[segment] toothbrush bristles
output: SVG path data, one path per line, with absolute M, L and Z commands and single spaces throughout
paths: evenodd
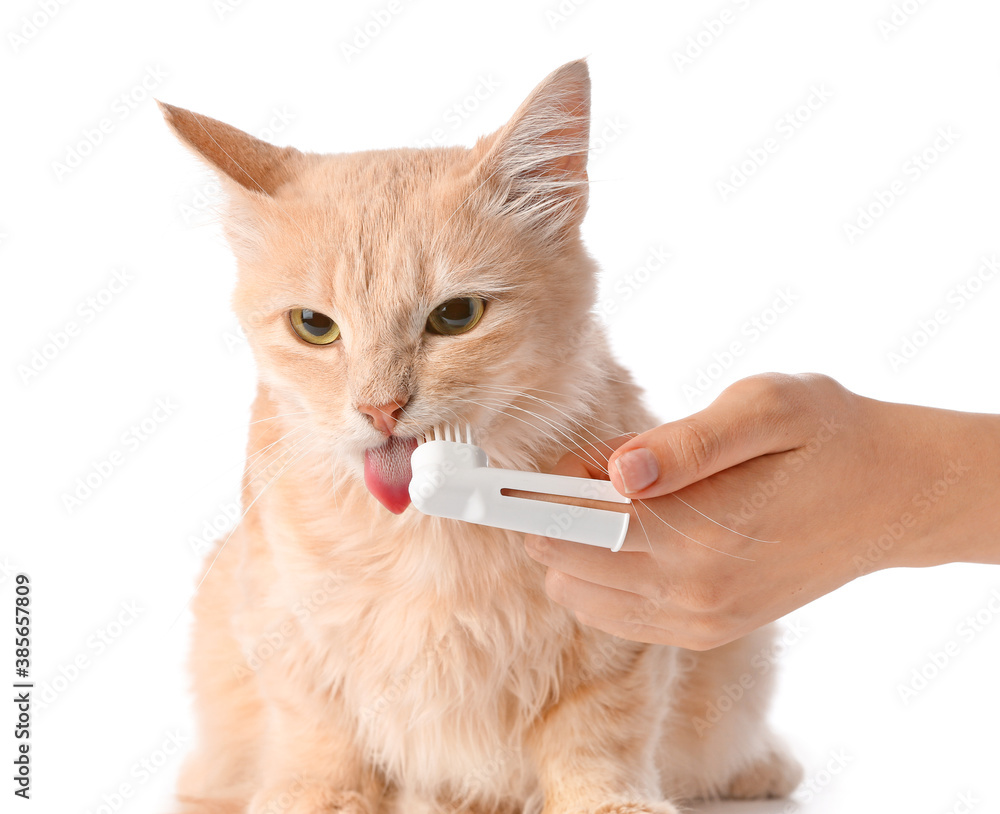
M 473 443 L 472 428 L 471 423 L 466 422 L 464 425 L 464 432 L 461 424 L 444 423 L 432 426 L 425 431 L 423 438 L 423 443 L 436 440 L 441 440 L 472 445 Z

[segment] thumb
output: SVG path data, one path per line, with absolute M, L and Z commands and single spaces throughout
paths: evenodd
M 760 456 L 796 448 L 800 441 L 792 394 L 795 377 L 766 375 L 744 379 L 727 388 L 709 407 L 686 418 L 671 422 L 638 435 L 623 444 L 609 459 L 608 470 L 612 482 L 618 491 L 630 497 L 647 498 L 671 493 L 723 470 Z

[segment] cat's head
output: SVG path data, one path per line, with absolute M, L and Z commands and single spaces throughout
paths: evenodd
M 391 511 L 402 511 L 408 503 L 409 457 L 417 437 L 444 421 L 472 425 L 474 438 L 495 459 L 523 465 L 552 434 L 551 417 L 579 410 L 580 388 L 559 383 L 587 379 L 574 365 L 586 366 L 585 353 L 594 330 L 595 269 L 580 240 L 580 225 L 587 207 L 590 85 L 586 63 L 577 60 L 554 71 L 532 92 L 506 125 L 469 148 L 396 149 L 344 154 L 311 154 L 267 144 L 221 122 L 168 105 L 160 105 L 174 133 L 219 174 L 228 199 L 223 225 L 239 265 L 233 304 L 255 355 L 261 380 L 284 412 L 302 411 L 334 465 L 364 476 L 371 492 Z M 524 402 L 518 395 L 533 388 L 554 395 Z

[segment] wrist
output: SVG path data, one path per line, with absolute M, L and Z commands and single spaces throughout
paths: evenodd
M 890 532 L 895 539 L 880 566 L 885 567 L 925 567 L 954 562 L 1000 562 L 998 531 L 1000 523 L 1000 416 L 961 412 L 911 405 L 867 401 L 878 417 L 874 425 L 881 438 L 890 438 L 887 449 L 891 458 L 883 473 L 893 498 L 887 501 Z

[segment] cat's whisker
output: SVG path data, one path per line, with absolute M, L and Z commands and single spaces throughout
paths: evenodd
M 527 424 L 535 429 L 542 429 L 516 416 L 509 415 L 505 411 L 487 404 L 470 399 L 460 399 L 465 402 L 475 404 L 486 409 L 492 410 L 500 414 Z M 647 547 L 652 555 L 653 553 L 652 546 L 649 537 L 649 535 L 642 520 L 637 510 L 634 515 L 645 538 Z M 458 412 L 448 406 L 447 411 L 461 421 Z M 594 458 L 594 462 L 599 468 L 603 466 L 603 463 Z M 543 416 L 526 411 L 538 418 L 545 420 Z M 505 402 L 501 402 L 507 406 L 522 409 Z M 559 444 L 567 449 L 570 449 L 567 445 Z
M 583 452 L 598 469 L 605 469 L 605 462 L 598 459 L 593 455 L 583 450 L 575 450 L 579 457 L 579 452 Z M 636 511 L 635 516 L 640 525 L 640 527 L 643 532 L 646 542 L 647 547 L 652 555 L 653 551 L 649 536 L 639 515 L 638 511 Z M 531 411 L 525 410 L 524 411 L 544 421 L 547 421 L 544 417 Z M 514 407 L 514 405 L 507 405 L 519 409 L 525 409 L 523 408 Z M 647 505 L 645 508 L 650 509 Z
M 252 455 L 248 458 L 243 475 L 243 482 L 240 490 L 241 496 L 258 477 L 269 469 L 273 463 L 281 457 L 283 450 L 279 444 L 294 434 L 290 432 L 283 436 Z
M 724 529 L 743 538 L 757 542 L 772 544 L 779 543 L 780 541 L 765 540 L 748 535 L 715 520 L 675 494 L 670 495 L 706 519 Z M 510 388 L 511 392 L 536 400 L 558 410 L 557 406 L 550 401 L 533 396 L 529 393 L 520 391 L 515 388 Z M 601 439 L 592 431 L 582 426 L 581 430 L 593 436 L 596 442 L 610 451 L 614 451 L 606 442 Z M 606 422 L 597 422 L 603 424 L 618 435 L 635 434 L 623 431 Z M 504 388 L 504 385 L 486 384 L 479 387 L 486 388 Z M 542 392 L 555 392 L 553 391 L 538 391 Z
M 245 470 L 259 461 L 270 449 L 296 432 L 307 428 L 307 424 L 297 424 L 277 439 L 257 450 L 248 456 L 245 462 Z
M 518 416 L 511 415 L 504 410 L 486 403 L 482 403 L 471 399 L 462 399 L 462 400 L 493 412 L 524 424 L 537 431 L 544 429 L 534 424 L 529 421 Z M 573 447 L 566 443 L 556 438 L 550 438 L 549 440 L 562 450 L 568 452 L 572 451 Z
M 635 386 L 636 383 L 634 379 L 627 380 L 617 379 L 610 376 L 602 372 L 601 378 L 606 381 L 624 385 Z M 562 359 L 560 363 L 591 373 L 593 372 L 592 369 L 574 363 L 567 359 Z
M 639 499 L 633 499 L 633 502 L 641 505 L 657 519 L 673 531 L 681 536 L 698 545 L 720 554 L 737 559 L 753 562 L 756 560 L 720 550 L 715 548 L 684 533 L 672 525 L 650 508 L 646 501 Z
M 593 431 L 586 427 L 581 419 L 573 419 L 570 415 L 553 404 L 544 400 L 538 399 L 540 403 L 547 406 L 561 415 L 569 422 L 578 429 L 570 429 L 568 424 L 559 424 L 565 434 L 571 434 L 576 445 L 583 448 L 590 447 L 598 448 L 602 447 L 607 450 L 610 455 L 615 449 Z M 606 470 L 606 460 L 600 459 L 593 454 L 587 453 L 589 458 L 599 470 Z M 578 449 L 577 454 L 583 450 Z M 537 415 L 532 411 L 527 411 Z
M 273 446 L 298 431 L 305 428 L 305 425 L 297 425 L 275 441 L 247 456 L 241 456 L 238 461 L 230 465 L 224 466 L 223 471 L 200 486 L 194 488 L 188 496 L 193 497 L 206 490 L 209 485 L 217 482 L 224 477 L 228 477 L 236 470 L 244 470 L 244 472 L 264 455 Z
M 706 514 L 677 495 L 673 494 L 671 496 L 702 516 L 707 520 L 724 529 L 745 539 L 760 543 L 777 543 L 777 540 L 762 540 L 736 530 L 710 517 Z M 529 398 L 534 398 L 538 401 L 557 411 L 561 412 L 557 406 L 548 400 L 535 397 L 530 394 L 513 388 L 511 393 Z M 582 433 L 585 432 L 595 437 L 596 444 L 604 445 L 609 451 L 614 451 L 608 444 L 599 439 L 597 435 L 591 430 L 581 426 L 580 433 L 575 433 L 582 438 Z M 592 455 L 581 450 L 576 451 L 585 453 L 588 459 L 600 469 L 604 469 L 607 462 L 599 460 Z M 538 414 L 515 405 L 509 405 L 516 409 L 521 410 L 533 415 L 543 421 L 547 421 L 544 417 Z M 502 390 L 504 385 L 482 385 L 482 389 L 494 388 Z M 608 426 L 620 434 L 625 434 L 610 424 Z M 548 422 L 555 429 L 559 429 L 552 422 Z M 567 435 L 570 433 L 564 429 L 562 434 Z M 649 543 L 649 537 L 647 533 L 646 538 L 647 545 Z M 687 538 L 697 542 L 693 538 Z M 639 500 L 639 502 L 645 504 L 643 501 Z
M 545 429 L 535 425 L 528 421 L 517 416 L 511 415 L 504 410 L 492 406 L 475 400 L 466 398 L 462 400 L 489 410 L 491 410 L 507 417 L 525 424 L 536 430 L 540 430 Z M 557 439 L 550 439 L 558 446 L 568 452 L 575 451 L 573 447 L 568 444 Z M 505 406 L 520 409 L 530 414 L 530 411 L 524 410 L 506 402 L 502 402 Z
M 609 453 L 615 450 L 606 440 L 588 427 L 584 426 L 582 419 L 576 422 L 582 432 L 590 436 L 594 440 L 586 442 L 593 446 L 606 449 Z M 568 414 L 561 410 L 553 401 L 534 396 L 529 392 L 522 392 L 514 388 L 509 392 L 519 394 L 545 405 L 569 418 Z M 587 420 L 597 424 L 601 424 L 608 428 L 609 432 L 613 433 L 617 436 L 624 435 L 634 435 L 638 433 L 625 431 L 609 423 L 588 415 Z M 487 385 L 488 388 L 496 385 Z
M 253 426 L 253 425 L 281 418 L 300 415 L 305 415 L 309 414 L 309 411 L 295 411 L 297 412 L 286 413 L 278 415 L 270 416 L 249 422 L 248 426 Z
M 647 531 L 646 532 L 645 524 L 643 523 L 638 511 L 636 509 L 635 515 L 636 519 L 639 524 L 645 538 L 647 548 L 652 556 L 656 557 Z
M 586 439 L 580 433 L 567 429 L 559 424 L 555 420 L 549 419 L 534 411 L 508 403 L 509 408 L 519 410 L 544 422 L 553 429 L 559 432 L 576 446 L 576 448 L 566 447 L 579 457 L 583 454 L 589 462 L 599 469 L 605 469 L 605 463 L 594 455 L 581 447 L 581 445 L 586 446 Z
M 279 448 L 274 453 L 269 456 L 269 460 L 265 464 L 261 465 L 256 473 L 253 477 L 248 479 L 241 489 L 241 496 L 263 475 L 278 461 L 285 455 L 289 454 L 319 431 L 313 430 L 306 435 L 296 440 L 286 449 Z M 250 474 L 250 467 L 248 467 L 246 475 Z
M 779 541 L 764 540 L 744 534 L 717 521 L 705 514 L 675 494 L 670 495 L 706 519 L 724 529 L 747 539 L 762 543 L 771 544 L 776 544 L 781 542 Z
M 494 397 L 505 396 L 504 401 L 513 405 L 517 398 L 511 399 L 511 396 L 527 398 L 551 409 L 565 419 L 567 423 L 562 428 L 567 429 L 572 426 L 580 427 L 580 432 L 589 432 L 583 423 L 583 417 L 574 417 L 567 411 L 554 402 L 534 396 L 527 392 L 513 388 L 508 388 L 502 385 L 475 385 L 478 390 L 496 390 Z M 591 418 L 588 414 L 585 418 L 589 420 Z M 580 435 L 581 441 L 584 436 Z
M 544 421 L 567 437 L 571 438 L 577 447 L 582 447 L 602 445 L 610 451 L 614 451 L 612 447 L 604 442 L 592 431 L 587 428 L 578 420 L 571 418 L 567 412 L 561 409 L 556 405 L 543 399 L 535 399 L 557 412 L 580 430 L 573 430 L 566 425 L 546 418 L 534 411 L 513 404 L 509 398 L 503 402 L 509 404 L 512 408 L 521 410 Z M 573 450 L 580 457 L 579 453 L 583 452 L 594 466 L 602 471 L 606 469 L 606 462 L 589 453 L 584 449 Z M 590 442 L 583 433 L 587 433 L 595 438 L 595 442 Z M 514 391 L 521 395 L 528 395 L 518 391 Z
M 525 397 L 549 406 L 553 409 L 560 410 L 555 402 L 533 395 L 534 392 L 542 392 L 566 398 L 565 394 L 533 387 L 522 390 L 511 386 L 488 383 L 476 387 L 499 390 Z M 591 415 L 587 418 L 594 423 L 602 425 L 618 435 L 629 434 L 609 423 Z M 596 442 L 606 447 L 608 446 L 604 440 L 594 432 L 588 430 L 594 437 Z

